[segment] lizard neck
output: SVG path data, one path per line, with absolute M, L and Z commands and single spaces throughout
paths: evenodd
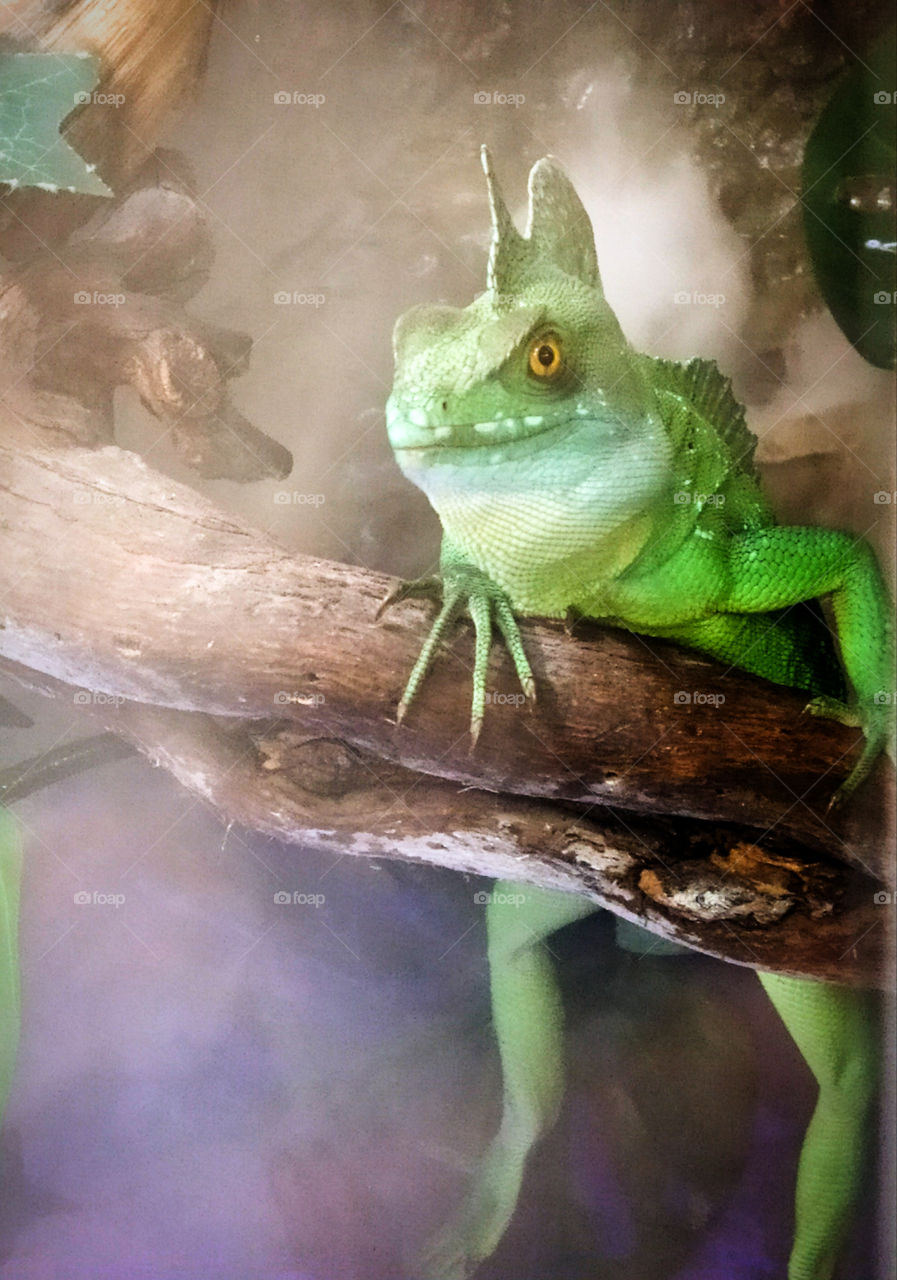
M 658 515 L 668 509 L 673 481 L 669 445 L 662 426 L 643 423 L 633 432 L 617 422 L 582 422 L 564 438 L 563 446 L 509 450 L 481 448 L 429 451 L 426 458 L 399 457 L 406 474 L 423 489 L 440 518 L 446 537 L 508 594 L 516 610 L 547 616 L 563 616 L 572 605 L 594 616 L 601 611 L 601 594 L 636 558 L 655 533 Z

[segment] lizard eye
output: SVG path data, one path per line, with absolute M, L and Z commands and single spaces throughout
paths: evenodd
M 550 378 L 556 375 L 562 368 L 562 358 L 560 344 L 557 338 L 553 335 L 546 335 L 536 340 L 530 347 L 528 362 L 531 373 L 541 379 Z

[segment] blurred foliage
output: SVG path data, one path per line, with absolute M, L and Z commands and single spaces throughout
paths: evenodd
M 802 196 L 805 234 L 818 286 L 844 335 L 870 363 L 882 368 L 894 368 L 897 331 L 897 229 L 895 225 L 895 187 L 897 168 L 897 46 L 894 27 L 874 48 L 868 63 L 859 63 L 842 79 L 823 110 L 807 143 L 802 174 Z
M 38 187 L 53 192 L 63 190 L 91 195 L 109 196 L 113 194 L 89 164 L 60 136 L 59 125 L 77 106 L 89 103 L 98 80 L 97 59 L 86 53 L 60 54 L 0 53 L 0 183 L 14 187 Z

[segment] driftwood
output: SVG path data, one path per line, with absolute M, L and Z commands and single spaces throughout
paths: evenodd
M 159 708 L 98 696 L 85 705 L 85 720 L 105 723 L 239 827 L 332 854 L 399 859 L 514 881 L 520 885 L 579 892 L 658 936 L 737 964 L 869 986 L 884 982 L 888 914 L 881 901 L 882 889 L 870 878 L 828 859 L 773 852 L 754 844 L 750 833 L 725 824 L 568 806 L 484 791 L 430 778 L 332 737 L 313 737 L 279 721 L 255 722 Z M 69 686 L 6 662 L 2 667 L 22 683 L 51 695 L 72 698 Z M 119 759 L 116 739 L 98 739 L 91 746 L 98 761 Z M 72 771 L 67 752 L 61 772 Z
M 840 817 L 823 812 L 833 790 L 848 771 L 859 742 L 859 732 L 801 715 L 806 698 L 679 650 L 601 629 L 572 641 L 557 623 L 525 623 L 524 634 L 542 697 L 538 712 L 519 705 L 510 665 L 498 652 L 493 665 L 493 701 L 476 755 L 470 755 L 466 738 L 467 700 L 461 692 L 469 675 L 472 645 L 461 638 L 439 662 L 412 717 L 398 730 L 390 717 L 424 634 L 427 607 L 415 602 L 403 603 L 376 626 L 375 609 L 391 584 L 382 574 L 292 555 L 185 487 L 151 472 L 136 456 L 116 449 L 47 451 L 8 438 L 0 444 L 0 555 L 10 582 L 3 601 L 2 651 L 7 657 L 89 690 L 168 707 L 250 718 L 282 716 L 310 733 L 336 736 L 428 774 L 506 792 L 745 823 L 866 864 L 874 864 L 878 850 L 845 843 Z
M 252 528 L 112 444 L 112 386 L 129 379 L 183 440 L 182 457 L 206 475 L 226 458 L 241 479 L 253 474 L 260 455 L 249 448 L 228 454 L 233 437 L 201 403 L 223 399 L 222 351 L 247 356 L 236 335 L 219 335 L 150 295 L 128 295 L 126 307 L 66 311 L 67 328 L 55 329 L 52 358 L 33 355 L 45 312 L 55 319 L 72 285 L 56 261 L 36 261 L 6 278 L 6 364 L 12 365 L 0 438 L 0 561 L 5 567 L 0 654 L 84 706 L 85 714 L 134 742 L 233 822 L 309 846 L 437 862 L 455 869 L 579 891 L 659 934 L 738 963 L 866 983 L 880 981 L 888 915 L 875 898 L 889 864 L 873 790 L 845 816 L 824 809 L 859 748 L 858 732 L 802 715 L 804 698 L 681 650 L 594 627 L 571 639 L 560 624 L 526 622 L 523 632 L 540 690 L 537 710 L 523 706 L 506 656 L 495 651 L 486 725 L 475 755 L 468 751 L 467 714 L 471 640 L 461 629 L 439 662 L 408 722 L 397 729 L 392 713 L 425 631 L 427 607 L 407 601 L 376 624 L 376 608 L 391 584 L 384 575 L 289 554 Z M 96 270 L 104 226 L 129 225 L 131 201 L 157 211 L 152 188 L 139 188 L 122 205 L 86 227 L 71 248 L 84 279 Z M 193 254 L 167 251 L 166 267 L 143 267 L 160 291 L 171 263 L 189 266 Z M 263 447 L 268 474 L 278 473 L 274 441 Z M 138 317 L 151 315 L 151 341 Z
M 470 636 L 454 637 L 407 723 L 397 730 L 391 715 L 427 624 L 424 606 L 409 601 L 375 625 L 375 608 L 390 584 L 381 574 L 290 555 L 248 526 L 114 446 L 113 389 L 129 383 L 163 423 L 185 463 L 203 475 L 245 480 L 289 473 L 288 451 L 235 414 L 225 385 L 249 360 L 249 339 L 193 321 L 179 306 L 201 285 L 211 262 L 207 228 L 182 163 L 154 149 L 164 109 L 188 91 L 202 63 L 213 7 L 167 0 L 149 12 L 125 3 L 107 20 L 104 5 L 85 0 L 65 9 L 23 0 L 5 8 L 7 34 L 41 48 L 95 48 L 109 68 L 99 90 L 124 93 L 128 109 L 119 116 L 92 103 L 68 123 L 67 134 L 121 194 L 114 204 L 20 192 L 8 199 L 3 248 L 13 265 L 0 283 L 0 558 L 5 578 L 0 606 L 0 652 L 10 675 L 82 704 L 86 726 L 99 722 L 140 747 L 234 823 L 310 847 L 419 861 L 580 892 L 664 936 L 741 964 L 852 982 L 880 982 L 889 915 L 875 899 L 890 861 L 874 787 L 845 814 L 826 814 L 825 804 L 858 750 L 858 733 L 801 715 L 804 698 L 666 646 L 594 628 L 569 638 L 558 624 L 527 622 L 523 632 L 540 690 L 536 713 L 520 705 L 508 661 L 496 652 L 486 726 L 475 756 L 466 749 Z M 175 34 L 159 45 L 147 23 Z M 35 235 L 52 244 L 50 253 L 34 254 Z
M 212 256 L 208 227 L 192 196 L 190 175 L 178 161 L 161 152 L 118 202 L 101 201 L 90 219 L 71 234 L 61 251 L 41 252 L 7 271 L 0 282 L 0 342 L 3 352 L 3 406 L 37 440 L 98 446 L 114 440 L 113 393 L 118 386 L 131 385 L 152 412 L 182 460 L 201 475 L 244 481 L 288 474 L 293 462 L 288 450 L 248 422 L 230 402 L 228 382 L 246 369 L 252 343 L 248 336 L 213 326 L 187 316 L 180 305 L 204 284 Z M 154 185 L 160 167 L 164 173 L 164 185 Z

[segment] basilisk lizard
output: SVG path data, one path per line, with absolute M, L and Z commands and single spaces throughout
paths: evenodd
M 527 697 L 536 690 L 514 615 L 566 616 L 570 612 L 645 635 L 667 638 L 812 696 L 811 710 L 859 722 L 865 733 L 863 752 L 839 792 L 841 800 L 860 784 L 893 734 L 894 646 L 890 603 L 873 552 L 864 541 L 827 529 L 777 526 L 752 462 L 756 442 L 726 380 L 711 361 L 672 362 L 632 351 L 603 293 L 590 221 L 567 175 L 553 158 L 543 158 L 530 171 L 528 230 L 519 234 L 482 149 L 493 223 L 486 290 L 464 309 L 421 305 L 401 316 L 395 329 L 395 382 L 386 408 L 389 439 L 401 470 L 425 492 L 443 524 L 440 576 L 400 585 L 386 602 L 434 593 L 442 603 L 398 706 L 402 720 L 451 624 L 466 611 L 476 628 L 470 734 L 475 742 L 483 722 L 487 667 L 494 625 L 504 639 Z M 493 1012 L 503 1071 L 503 1116 L 460 1216 L 433 1244 L 421 1268 L 430 1280 L 468 1276 L 496 1247 L 514 1210 L 528 1153 L 558 1114 L 563 1086 L 561 1007 L 553 972 L 540 941 L 595 907 L 573 896 L 527 891 L 522 913 L 489 908 L 488 929 Z M 787 1280 L 825 1280 L 831 1276 L 859 1189 L 868 1114 L 874 1096 L 878 1051 L 869 996 L 832 985 L 761 972 L 761 981 L 819 1084 L 818 1102 L 803 1143 L 797 1179 L 794 1239 Z M 802 603 L 830 596 L 841 659 L 820 613 Z

